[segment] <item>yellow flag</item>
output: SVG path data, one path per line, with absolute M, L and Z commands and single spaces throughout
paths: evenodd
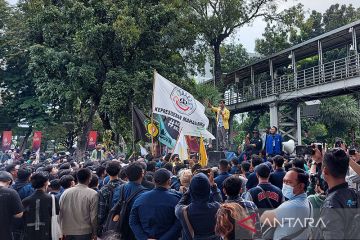
M 203 167 L 207 166 L 208 162 L 207 155 L 204 142 L 203 139 L 202 135 L 200 138 L 199 155 L 199 161 L 201 166 Z

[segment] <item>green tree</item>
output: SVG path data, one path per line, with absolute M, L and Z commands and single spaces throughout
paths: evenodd
M 26 25 L 29 32 L 28 40 L 31 44 L 30 51 L 30 73 L 36 83 L 36 89 L 40 99 L 55 112 L 61 111 L 75 115 L 74 121 L 79 130 L 77 155 L 81 158 L 85 149 L 87 135 L 92 126 L 95 114 L 99 114 L 105 130 L 114 130 L 123 133 L 125 137 L 129 136 L 131 114 L 129 110 L 132 102 L 142 108 L 148 109 L 150 105 L 153 69 L 157 69 L 163 75 L 181 85 L 186 81 L 185 62 L 181 55 L 181 50 L 188 46 L 193 46 L 194 42 L 186 37 L 186 29 L 182 29 L 179 21 L 181 13 L 179 6 L 176 1 L 122 1 L 118 2 L 98 0 L 88 2 L 68 0 L 62 1 L 34 1 L 24 1 L 20 8 L 26 14 Z
M 321 120 L 326 126 L 329 131 L 330 137 L 334 138 L 335 137 L 346 137 L 351 129 L 357 128 L 358 124 L 358 120 L 360 117 L 360 110 L 357 102 L 352 96 L 349 95 L 345 96 L 340 96 L 326 99 L 326 101 L 323 101 L 320 108 L 321 116 Z
M 245 48 L 241 44 L 237 44 L 231 43 L 233 44 L 225 44 L 221 46 L 220 51 L 222 58 L 221 64 L 222 66 L 222 70 L 225 74 L 232 71 L 240 66 L 246 65 L 249 61 L 249 56 Z
M 190 8 L 188 17 L 195 26 L 196 30 L 199 34 L 199 42 L 206 43 L 212 50 L 214 58 L 214 74 L 216 84 L 220 83 L 222 73 L 221 62 L 221 45 L 227 37 L 228 38 L 237 29 L 250 23 L 255 19 L 259 17 L 274 14 L 276 7 L 274 1 L 266 0 L 252 0 L 248 1 L 236 0 L 195 0 L 193 1 L 189 1 L 188 5 Z

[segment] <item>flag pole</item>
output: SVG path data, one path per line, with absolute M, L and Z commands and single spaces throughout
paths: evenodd
M 153 74 L 154 81 L 153 82 L 153 88 L 152 99 L 152 103 L 151 120 L 151 138 L 152 142 L 151 149 L 151 153 L 154 157 L 155 154 L 154 153 L 154 145 L 153 128 L 154 123 L 153 114 L 154 98 L 154 94 L 155 86 L 156 76 L 155 78 L 157 71 L 156 73 L 156 69 L 154 69 Z
M 133 152 L 135 152 L 135 140 L 134 131 L 135 133 L 134 129 L 135 131 L 134 126 L 134 104 L 133 102 L 131 103 L 132 109 L 132 144 Z

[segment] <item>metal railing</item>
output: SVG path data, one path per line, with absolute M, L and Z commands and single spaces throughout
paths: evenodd
M 295 73 L 283 75 L 274 79 L 272 83 L 271 79 L 253 84 L 246 85 L 245 87 L 238 89 L 233 86 L 228 90 L 224 94 L 226 105 L 232 105 L 238 103 L 250 101 L 252 100 L 294 91 L 331 82 L 337 81 L 353 77 L 360 76 L 360 54 L 356 54 L 339 59 L 316 66 L 302 70 L 300 70 Z

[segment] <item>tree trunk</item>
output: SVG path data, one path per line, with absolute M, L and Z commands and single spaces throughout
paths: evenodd
M 215 42 L 213 46 L 214 56 L 214 66 L 215 84 L 217 86 L 221 86 L 221 78 L 222 74 L 221 63 L 220 44 L 222 43 Z
M 33 130 L 31 125 L 30 125 L 26 132 L 25 136 L 23 140 L 20 145 L 20 149 L 19 153 L 21 157 L 26 147 L 27 142 L 32 132 L 32 130 Z
M 75 160 L 79 162 L 82 161 L 85 155 L 85 150 L 86 152 L 88 134 L 92 127 L 95 114 L 95 113 L 97 109 L 97 105 L 92 104 L 89 110 L 89 112 L 87 118 L 82 121 L 81 122 L 81 130 L 78 136 L 77 144 L 77 148 L 75 152 Z
M 99 113 L 99 115 L 102 121 L 103 128 L 106 130 L 112 130 L 112 129 L 110 121 L 108 114 L 107 114 L 103 112 Z

